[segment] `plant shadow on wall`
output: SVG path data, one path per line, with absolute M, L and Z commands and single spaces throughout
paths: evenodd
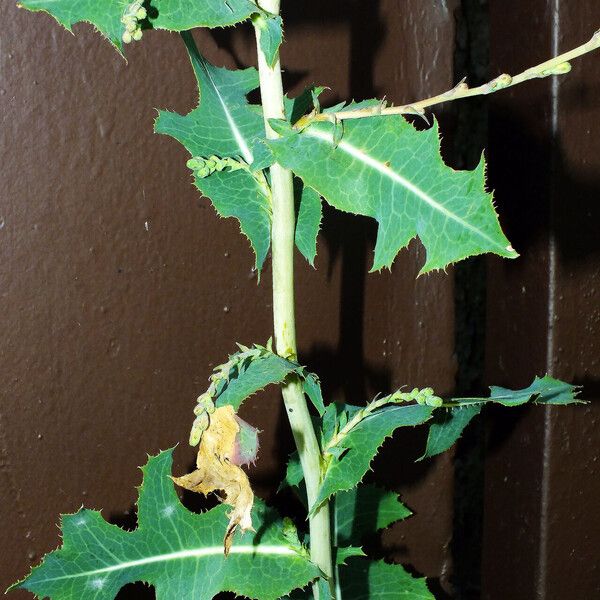
M 339 325 L 339 339 L 337 348 L 314 346 L 301 355 L 322 377 L 324 388 L 329 398 L 341 398 L 345 401 L 356 404 L 364 403 L 368 398 L 368 389 L 391 391 L 391 371 L 374 364 L 368 364 L 365 358 L 364 336 L 365 288 L 377 232 L 376 223 L 371 219 L 350 215 L 334 209 L 325 204 L 320 242 L 327 245 L 329 260 L 328 271 L 330 275 L 335 263 L 339 260 L 341 268 Z M 350 97 L 358 100 L 376 97 L 382 92 L 374 86 L 374 63 L 377 53 L 387 34 L 386 24 L 380 14 L 380 0 L 373 0 L 367 5 L 363 2 L 353 0 L 349 2 L 329 2 L 323 14 L 323 6 L 314 0 L 306 3 L 293 3 L 288 8 L 288 29 L 292 29 L 309 15 L 319 15 L 319 22 L 328 21 L 345 24 L 349 31 L 350 44 L 347 66 Z M 331 97 L 330 102 L 335 103 L 336 99 Z
M 560 275 L 563 279 L 579 272 L 585 273 L 600 260 L 600 238 L 597 225 L 600 221 L 600 176 L 593 166 L 577 171 L 565 161 L 561 141 L 552 139 L 549 125 L 538 126 L 535 119 L 526 119 L 512 109 L 510 102 L 495 97 L 490 106 L 490 150 L 485 152 L 490 156 L 489 183 L 495 191 L 495 198 L 505 231 L 521 255 L 532 259 L 542 246 L 542 255 L 533 267 L 542 277 L 544 286 L 547 268 L 545 255 L 549 232 L 553 231 L 557 254 L 560 265 Z M 508 412 L 499 411 L 494 407 L 489 412 L 487 421 L 489 432 L 488 451 L 492 451 L 508 439 L 516 423 L 528 409 Z M 590 106 L 600 92 L 600 85 L 571 85 L 561 93 L 561 105 L 566 112 Z M 509 331 L 503 323 L 487 323 L 499 329 L 488 334 L 506 338 L 512 329 L 526 326 L 533 319 L 547 320 L 546 312 L 541 310 L 539 314 L 524 314 L 521 307 L 508 306 Z M 584 398 L 600 398 L 600 381 L 575 375 L 572 383 L 582 387 Z M 528 100 L 532 108 L 548 102 L 548 93 L 541 83 L 536 91 L 529 90 Z M 510 265 L 503 265 L 491 257 L 493 267 L 517 272 L 525 268 L 523 262 L 517 261 Z M 524 366 L 514 362 L 503 365 L 502 371 L 522 373 Z M 518 292 L 541 295 L 546 303 L 547 289 L 524 290 Z M 531 347 L 532 355 L 545 357 L 545 347 Z M 499 366 L 488 359 L 489 369 L 497 371 Z M 581 293 L 593 296 L 598 290 L 587 289 Z M 559 348 L 555 366 L 562 368 Z M 577 370 L 579 365 L 570 363 L 569 368 Z M 560 292 L 556 301 L 561 302 L 563 298 Z M 504 356 L 502 361 L 513 360 L 508 356 Z M 544 331 L 543 325 L 539 325 L 538 330 Z M 576 330 L 568 335 L 578 335 Z M 509 184 L 506 173 L 511 175 Z

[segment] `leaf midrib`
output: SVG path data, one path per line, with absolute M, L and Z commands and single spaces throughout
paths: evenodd
M 382 162 L 374 158 L 351 144 L 346 140 L 342 139 L 336 147 L 367 166 L 377 171 L 382 175 L 400 185 L 447 218 L 453 220 L 463 227 L 479 236 L 503 252 L 512 251 L 510 245 L 506 248 L 489 236 L 440 204 L 420 188 Z M 334 147 L 333 135 L 318 129 L 310 128 L 303 132 L 302 134 L 326 142 Z
M 174 560 L 181 560 L 219 555 L 223 555 L 223 545 L 214 546 L 177 551 L 166 554 L 157 555 L 131 561 L 128 561 L 94 570 L 88 571 L 51 578 L 47 578 L 39 581 L 48 582 L 84 577 L 88 577 L 105 573 L 123 570 L 140 566 Z M 264 555 L 269 556 L 273 555 L 280 556 L 294 556 L 298 554 L 295 550 L 287 546 L 277 545 L 263 545 L 259 546 L 249 545 L 241 545 L 239 546 L 233 546 L 230 550 L 229 555 L 240 554 L 244 555 L 253 554 Z
M 193 63 L 193 67 L 201 69 L 210 83 L 213 90 L 220 104 L 232 134 L 245 161 L 249 164 L 253 163 L 254 158 L 253 154 L 248 144 L 237 125 L 231 113 L 227 104 L 207 67 L 206 66 L 190 33 L 184 31 L 181 35 L 189 51 L 190 57 Z M 202 96 L 200 96 L 200 105 L 202 102 Z

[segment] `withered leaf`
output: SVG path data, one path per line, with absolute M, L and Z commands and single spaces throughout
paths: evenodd
M 239 466 L 239 454 L 241 423 L 245 428 L 251 427 L 237 417 L 232 406 L 228 405 L 216 409 L 211 415 L 208 428 L 202 433 L 196 463 L 197 469 L 187 475 L 172 478 L 177 485 L 191 491 L 207 495 L 212 492 L 220 493 L 223 502 L 234 508 L 228 515 L 229 521 L 224 539 L 224 553 L 228 554 L 232 543 L 234 534 L 238 527 L 243 531 L 254 530 L 252 526 L 251 513 L 254 497 L 247 475 Z

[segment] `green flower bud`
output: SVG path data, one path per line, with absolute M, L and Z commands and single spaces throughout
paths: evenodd
M 205 411 L 209 414 L 215 413 L 215 406 L 213 400 L 211 396 L 207 394 L 203 394 L 198 400 L 198 405 L 203 407 L 204 411 Z
M 132 34 L 133 40 L 138 41 L 142 39 L 143 34 L 141 28 L 137 28 Z
M 495 79 L 498 88 L 503 88 L 508 86 L 511 85 L 512 81 L 512 77 L 508 74 L 504 73 Z
M 192 447 L 196 446 L 200 442 L 202 435 L 208 428 L 210 424 L 210 419 L 209 415 L 205 412 L 201 413 L 203 414 L 198 415 L 193 424 L 190 434 L 189 443 Z
M 146 19 L 147 15 L 147 12 L 145 8 L 143 7 L 139 8 L 135 14 L 135 15 L 138 20 L 141 20 Z
M 205 406 L 207 400 L 211 400 L 211 395 L 208 391 L 204 391 L 200 396 L 199 395 L 196 401 L 198 405 L 199 404 Z
M 426 405 L 437 408 L 441 407 L 443 404 L 443 399 L 439 397 L 435 396 L 429 396 L 426 401 Z
M 131 33 L 127 31 L 125 31 L 122 36 L 122 41 L 126 44 L 127 44 L 131 43 L 133 38 L 132 37 Z
M 203 163 L 204 162 L 200 159 L 194 157 L 190 159 L 186 162 L 186 166 L 191 169 L 195 170 L 201 167 Z
M 571 64 L 568 62 L 563 62 L 556 66 L 543 72 L 543 75 L 547 76 L 550 75 L 560 75 L 569 73 L 571 70 Z

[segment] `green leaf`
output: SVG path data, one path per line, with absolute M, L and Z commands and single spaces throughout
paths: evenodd
M 326 88 L 321 86 L 314 86 L 305 89 L 300 95 L 294 98 L 284 97 L 284 108 L 286 117 L 290 124 L 294 124 L 310 110 L 314 105 L 314 99 L 318 97 Z
M 41 565 L 35 567 L 27 578 L 10 589 L 24 588 L 41 597 L 48 597 L 54 600 L 79 600 L 84 599 L 109 600 L 115 597 L 121 587 L 130 582 L 142 581 L 155 586 L 157 600 L 178 600 L 183 598 L 211 599 L 219 592 L 232 590 L 238 595 L 267 600 L 275 600 L 295 588 L 304 586 L 318 575 L 320 571 L 308 560 L 306 550 L 292 543 L 283 534 L 283 523 L 258 500 L 253 515 L 259 534 L 236 539 L 228 557 L 224 557 L 222 539 L 227 524 L 226 507 L 222 505 L 202 514 L 191 513 L 181 505 L 169 477 L 172 464 L 172 450 L 151 458 L 143 469 L 144 479 L 139 493 L 137 530 L 128 532 L 107 523 L 98 511 L 84 510 L 62 517 L 63 546 L 47 555 Z
M 394 405 L 385 407 L 372 413 L 367 417 L 361 420 L 346 434 L 342 436 L 338 435 L 338 441 L 332 447 L 326 439 L 324 447 L 329 455 L 329 461 L 326 468 L 325 475 L 316 500 L 311 508 L 312 512 L 324 501 L 332 495 L 338 492 L 351 489 L 360 482 L 369 468 L 371 462 L 384 440 L 400 427 L 418 425 L 430 419 L 433 407 L 425 405 L 415 405 L 401 406 Z M 355 414 L 360 411 L 360 407 L 347 406 L 351 414 Z
M 348 600 L 436 600 L 428 589 L 425 578 L 415 578 L 400 565 L 386 563 L 382 561 L 372 561 L 362 558 L 355 558 L 348 561 L 348 565 L 340 568 L 340 585 L 342 593 L 341 599 Z
M 427 131 L 418 131 L 401 116 L 375 117 L 346 121 L 341 141 L 335 140 L 335 126 L 330 122 L 315 122 L 301 131 L 288 127 L 282 138 L 268 142 L 278 162 L 291 169 L 333 206 L 341 210 L 374 218 L 379 225 L 372 271 L 390 266 L 398 252 L 418 235 L 427 250 L 427 260 L 421 272 L 444 268 L 449 264 L 473 255 L 491 252 L 507 257 L 517 256 L 502 232 L 492 202 L 492 195 L 485 192 L 485 168 L 483 160 L 474 171 L 454 171 L 443 163 L 439 150 L 439 135 L 437 122 Z
M 348 411 L 352 409 L 353 407 L 340 402 L 332 402 L 327 405 L 322 418 L 321 442 L 323 443 L 333 437 L 339 424 L 341 419 L 347 419 Z
M 295 243 L 298 249 L 306 259 L 310 265 L 314 267 L 314 261 L 317 251 L 317 238 L 320 227 L 322 216 L 322 210 L 321 199 L 318 193 L 309 187 L 303 185 L 301 180 L 295 177 L 294 184 L 294 189 L 298 211 L 295 234 Z
M 206 177 L 195 177 L 196 186 L 206 196 L 210 198 L 219 215 L 227 217 L 233 216 L 239 220 L 242 232 L 248 237 L 256 255 L 256 268 L 262 267 L 270 245 L 270 228 L 271 222 L 270 193 L 262 173 L 252 174 L 250 166 L 255 159 L 256 152 L 267 152 L 266 147 L 261 143 L 265 133 L 260 107 L 247 104 L 246 94 L 258 87 L 258 75 L 255 69 L 232 71 L 211 65 L 199 53 L 190 33 L 183 33 L 183 37 L 198 81 L 200 96 L 198 107 L 185 116 L 161 110 L 155 126 L 155 132 L 172 136 L 185 146 L 193 157 L 207 157 L 212 155 L 240 159 L 248 165 L 248 169 L 215 172 Z
M 317 586 L 319 591 L 319 600 L 334 600 L 331 591 L 329 584 L 326 579 L 321 577 L 317 582 Z
M 232 25 L 245 20 L 258 10 L 256 5 L 249 0 L 152 0 L 147 4 L 147 18 L 139 20 L 142 28 L 166 29 L 173 31 L 183 31 L 198 27 L 222 27 Z M 70 31 L 73 25 L 80 22 L 90 22 L 120 51 L 124 50 L 122 38 L 125 28 L 121 20 L 127 8 L 132 2 L 125 0 L 21 0 L 19 5 L 31 11 L 44 11 L 49 13 L 62 25 Z
M 321 415 L 325 409 L 318 377 L 296 362 L 284 358 L 271 351 L 270 341 L 267 347 L 255 345 L 251 348 L 239 345 L 240 350 L 229 357 L 227 362 L 216 367 L 211 379 L 211 384 L 208 390 L 198 398 L 198 402 L 203 401 L 207 395 L 218 407 L 228 404 L 233 406 L 236 412 L 244 400 L 270 384 L 283 383 L 290 374 L 295 373 L 299 378 L 303 386 L 304 391 Z
M 303 369 L 301 373 L 302 377 L 303 390 L 317 410 L 320 416 L 324 415 L 325 408 L 319 379 L 314 373 L 310 373 Z
M 80 22 L 88 22 L 92 24 L 119 50 L 123 49 L 122 37 L 124 29 L 121 19 L 129 2 L 121 0 L 21 0 L 19 6 L 34 12 L 41 11 L 47 12 L 70 32 L 73 25 Z
M 362 484 L 349 490 L 337 493 L 334 502 L 334 534 L 338 545 L 357 545 L 361 543 L 365 535 L 372 534 L 410 516 L 412 512 L 400 502 L 397 494 L 391 492 L 372 484 Z
M 494 386 L 490 387 L 491 393 L 489 401 L 499 403 L 505 406 L 517 406 L 525 403 L 531 401 L 536 404 L 559 405 L 564 405 L 583 402 L 576 397 L 579 391 L 578 387 L 556 379 L 547 375 L 541 378 L 536 377 L 534 381 L 529 387 L 515 391 L 505 388 Z M 488 399 L 479 399 L 484 402 Z
M 311 587 L 302 590 L 295 590 L 289 595 L 282 598 L 281 600 L 314 600 L 314 596 Z M 319 595 L 319 600 L 335 600 L 331 593 L 327 580 L 321 577 L 316 582 Z
M 299 365 L 272 353 L 252 360 L 248 365 L 233 371 L 225 387 L 219 390 L 215 398 L 217 407 L 229 404 L 237 411 L 244 400 L 253 394 L 271 384 L 282 383 L 289 374 L 297 371 Z
M 273 67 L 278 59 L 279 48 L 283 40 L 283 22 L 280 16 L 275 15 L 271 15 L 267 13 L 257 13 L 253 18 L 253 22 L 260 32 L 259 37 L 259 41 L 261 50 L 265 56 L 268 66 Z
M 450 409 L 444 412 L 435 412 L 434 421 L 430 427 L 427 442 L 425 453 L 419 460 L 432 457 L 445 451 L 452 447 L 459 438 L 466 427 L 470 422 L 481 410 L 481 406 L 475 405 Z
M 555 405 L 564 405 L 582 402 L 577 398 L 578 388 L 572 385 L 550 377 L 546 375 L 542 378 L 535 378 L 534 382 L 526 388 L 519 390 L 515 390 L 494 386 L 490 387 L 490 398 L 454 398 L 447 401 L 446 405 L 450 405 L 450 409 L 445 412 L 437 412 L 430 429 L 425 453 L 421 459 L 431 457 L 447 450 L 458 440 L 464 429 L 479 412 L 484 404 L 496 403 L 509 407 L 519 406 L 529 402 L 536 404 Z
M 362 548 L 355 546 L 347 546 L 345 547 L 336 547 L 334 550 L 334 563 L 337 565 L 343 565 L 347 564 L 347 560 L 353 557 L 362 557 L 366 556 Z
M 286 469 L 286 474 L 278 488 L 278 492 L 286 488 L 286 487 L 299 488 L 304 479 L 304 476 L 298 453 L 297 451 L 293 451 L 289 457 Z M 303 486 L 304 499 L 306 500 L 305 488 Z
M 155 7 L 155 11 L 149 10 L 149 18 L 151 25 L 155 28 L 179 32 L 200 27 L 207 27 L 211 28 L 231 26 L 246 20 L 258 10 L 256 4 L 250 0 L 204 0 L 200 1 L 194 0 L 150 0 L 150 8 Z

